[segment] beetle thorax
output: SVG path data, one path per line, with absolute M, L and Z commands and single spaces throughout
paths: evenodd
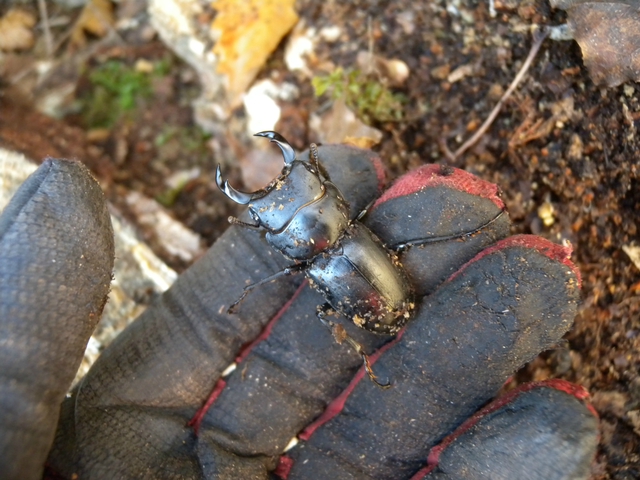
M 296 160 L 271 185 L 267 194 L 251 203 L 249 207 L 252 214 L 267 231 L 267 241 L 276 249 L 289 258 L 297 260 L 309 260 L 333 245 L 344 231 L 349 221 L 349 209 L 340 192 L 331 182 L 325 181 L 309 163 Z
M 304 162 L 296 161 L 289 167 L 285 167 L 282 174 L 277 177 L 266 189 L 266 195 L 254 200 L 248 205 L 250 210 L 259 217 L 260 225 L 271 232 L 281 231 L 287 225 L 300 209 L 306 205 L 319 199 L 324 193 L 324 188 L 320 179 L 309 170 Z

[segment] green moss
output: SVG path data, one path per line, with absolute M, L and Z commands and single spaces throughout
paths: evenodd
M 156 147 L 161 147 L 173 141 L 178 142 L 181 150 L 190 153 L 204 153 L 208 152 L 206 145 L 211 138 L 211 134 L 204 131 L 199 126 L 183 126 L 179 127 L 171 126 L 167 126 L 161 133 L 156 136 L 154 143 Z
M 149 99 L 152 95 L 151 79 L 155 76 L 162 76 L 168 74 L 169 70 L 168 61 L 160 61 L 154 65 L 154 70 L 150 73 L 140 72 L 120 61 L 110 60 L 95 68 L 89 74 L 90 87 L 85 95 L 80 99 L 82 115 L 86 126 L 90 128 L 108 128 L 112 126 L 119 120 L 134 110 L 141 99 Z
M 154 143 L 158 150 L 158 159 L 166 158 L 165 155 L 172 156 L 176 152 L 180 152 L 182 156 L 189 156 L 189 165 L 196 165 L 200 164 L 209 168 L 210 154 L 207 144 L 212 135 L 195 126 L 166 126 L 161 133 L 156 136 Z M 168 208 L 172 207 L 175 203 L 178 197 L 188 182 L 187 177 L 185 180 L 180 182 L 175 186 L 167 189 L 156 196 L 156 200 L 164 206 Z
M 155 197 L 156 201 L 162 205 L 167 208 L 171 208 L 175 203 L 178 197 L 186 185 L 187 182 L 184 182 L 174 187 L 166 190 Z
M 344 70 L 338 67 L 332 74 L 315 77 L 311 80 L 317 97 L 326 94 L 335 100 L 341 99 L 366 123 L 396 121 L 401 121 L 403 114 L 403 109 L 406 99 L 403 95 L 393 92 L 382 82 L 365 74 L 359 70 Z

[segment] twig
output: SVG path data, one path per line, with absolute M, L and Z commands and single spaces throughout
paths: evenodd
M 45 40 L 47 55 L 50 58 L 53 54 L 53 43 L 46 4 L 45 0 L 38 0 L 38 6 L 43 28 L 44 32 Z
M 367 16 L 367 25 L 368 47 L 369 60 L 368 65 L 368 70 L 364 73 L 368 75 L 372 73 L 374 69 L 373 62 L 374 64 L 374 41 L 372 29 L 372 23 L 371 16 Z
M 541 46 L 544 40 L 549 34 L 549 30 L 545 27 L 540 30 L 536 30 L 534 33 L 533 43 L 526 59 L 519 71 L 509 86 L 486 120 L 473 136 L 466 141 L 452 154 L 443 138 L 439 143 L 442 150 L 445 155 L 450 161 L 454 161 L 468 149 L 476 143 L 486 132 L 497 116 L 504 104 L 524 77 Z

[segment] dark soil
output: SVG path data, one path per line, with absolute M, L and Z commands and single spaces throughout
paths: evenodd
M 552 10 L 546 0 L 503 2 L 496 18 L 489 16 L 488 2 L 467 0 L 447 2 L 433 1 L 373 1 L 335 2 L 300 0 L 295 7 L 308 26 L 338 26 L 342 33 L 337 43 L 317 43 L 315 65 L 353 66 L 357 53 L 373 45 L 374 53 L 388 59 L 402 59 L 411 71 L 406 84 L 396 90 L 408 97 L 402 121 L 375 124 L 385 135 L 377 147 L 392 178 L 425 163 L 449 163 L 500 185 L 517 233 L 535 233 L 558 243 L 570 242 L 574 249 L 573 260 L 582 272 L 583 302 L 566 344 L 542 355 L 516 375 L 517 382 L 558 377 L 582 384 L 589 390 L 601 419 L 601 444 L 593 470 L 593 479 L 640 479 L 640 272 L 621 248 L 636 240 L 640 192 L 637 128 L 640 124 L 640 85 L 630 82 L 615 88 L 593 85 L 576 43 L 546 40 L 525 78 L 489 130 L 474 147 L 452 163 L 441 152 L 444 141 L 452 151 L 477 130 L 514 77 L 531 48 L 531 24 L 556 25 L 565 22 L 564 12 Z M 160 144 L 154 140 L 170 126 L 180 129 L 194 128 L 189 103 L 197 88 L 196 78 L 189 68 L 174 58 L 157 39 L 142 40 L 102 49 L 88 60 L 89 69 L 113 57 L 131 63 L 137 58 L 170 60 L 169 74 L 155 82 L 151 99 L 141 101 L 139 109 L 110 129 L 106 138 L 89 140 L 80 116 L 74 115 L 56 121 L 35 112 L 29 102 L 18 102 L 0 88 L 0 145 L 16 149 L 35 159 L 51 156 L 83 158 L 107 187 L 107 194 L 115 205 L 127 210 L 120 199 L 123 190 L 136 190 L 155 198 L 167 193 L 166 177 L 179 170 L 199 166 L 202 173 L 187 184 L 168 205 L 172 214 L 211 244 L 225 227 L 229 206 L 214 188 L 213 167 L 217 161 L 205 147 L 186 152 L 179 138 Z M 303 122 L 321 106 L 309 82 L 285 70 L 283 45 L 274 54 L 260 76 L 296 82 L 302 94 L 293 104 L 283 104 L 283 117 L 277 129 L 299 149 L 316 139 Z M 446 80 L 450 72 L 466 64 L 470 72 L 454 83 Z M 230 125 L 225 144 L 243 143 L 242 134 Z M 78 96 L 86 85 L 87 69 L 78 85 Z M 181 270 L 188 266 L 168 257 L 171 265 Z M 543 211 L 551 212 L 545 225 Z

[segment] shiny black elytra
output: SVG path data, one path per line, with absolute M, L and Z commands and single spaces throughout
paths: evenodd
M 267 242 L 295 264 L 246 288 L 241 297 L 228 309 L 231 313 L 251 289 L 283 275 L 304 272 L 313 287 L 322 293 L 327 301 L 318 311 L 318 318 L 329 328 L 339 343 L 346 341 L 361 355 L 365 369 L 372 381 L 385 389 L 391 384 L 378 382 L 371 368 L 368 357 L 360 344 L 347 335 L 343 327 L 326 319 L 327 314 L 333 309 L 351 320 L 359 327 L 375 333 L 393 335 L 397 333 L 411 316 L 415 306 L 413 293 L 407 277 L 394 254 L 386 249 L 370 230 L 360 222 L 363 212 L 354 220 L 350 220 L 350 207 L 339 190 L 330 180 L 319 164 L 317 147 L 312 143 L 308 161 L 297 159 L 293 148 L 279 133 L 266 131 L 255 135 L 268 138 L 282 150 L 285 165 L 280 175 L 265 188 L 252 193 L 245 193 L 236 190 L 223 180 L 219 165 L 216 174 L 216 183 L 226 196 L 238 204 L 248 205 L 249 213 L 254 223 L 243 222 L 233 216 L 229 218 L 230 223 L 254 229 L 265 229 Z M 411 245 L 428 243 L 430 238 L 423 241 L 412 241 Z M 474 233 L 478 230 L 450 237 L 457 238 Z

